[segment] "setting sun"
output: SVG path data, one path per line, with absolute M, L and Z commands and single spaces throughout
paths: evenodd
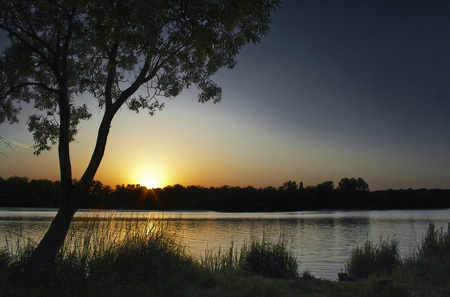
M 142 185 L 148 188 L 148 189 L 157 188 L 158 186 L 157 180 L 153 178 L 147 177 L 149 178 L 145 178 L 142 182 L 141 185 Z
M 130 179 L 129 184 L 139 184 L 148 188 L 148 189 L 157 188 L 164 188 L 167 184 L 167 180 L 164 168 L 160 166 L 156 165 L 140 164 L 139 167 L 134 167 L 130 166 L 131 171 L 128 175 Z

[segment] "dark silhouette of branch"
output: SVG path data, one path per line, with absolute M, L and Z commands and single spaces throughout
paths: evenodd
M 1 136 L 0 137 L 0 141 L 2 141 L 6 146 L 8 148 L 12 150 L 14 150 L 14 149 L 11 144 L 11 141 L 8 140 Z M 7 154 L 2 152 L 0 152 L 0 154 L 1 154 L 6 157 L 8 158 Z

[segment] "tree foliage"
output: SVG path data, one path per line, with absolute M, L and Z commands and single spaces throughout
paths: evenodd
M 369 186 L 366 181 L 363 178 L 360 177 L 356 178 L 344 178 L 339 182 L 338 189 L 339 190 L 343 192 L 347 192 L 349 193 L 356 192 L 367 192 L 370 190 Z
M 241 47 L 250 42 L 256 43 L 269 32 L 270 14 L 278 5 L 278 1 L 182 1 L 178 0 L 128 1 L 89 1 L 53 0 L 23 1 L 1 1 L 0 27 L 8 33 L 11 43 L 4 51 L 0 60 L 1 100 L 0 122 L 16 122 L 21 102 L 32 103 L 39 113 L 31 116 L 28 126 L 34 137 L 36 154 L 49 149 L 58 142 L 62 100 L 61 96 L 65 97 L 70 129 L 69 141 L 73 141 L 79 122 L 90 118 L 91 114 L 85 104 L 78 104 L 77 95 L 88 93 L 96 98 L 99 106 L 115 112 L 125 103 L 129 109 L 136 111 L 147 109 L 150 114 L 163 107 L 158 98 L 177 96 L 184 88 L 195 86 L 199 91 L 198 99 L 202 102 L 210 100 L 217 102 L 221 99 L 221 89 L 210 77 L 223 67 L 233 68 L 236 63 L 236 57 Z M 135 94 L 141 86 L 146 92 Z

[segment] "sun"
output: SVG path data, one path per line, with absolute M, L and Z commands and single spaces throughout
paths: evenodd
M 144 178 L 141 184 L 149 189 L 157 188 L 158 186 L 157 180 L 155 178 L 149 177 L 145 177 L 147 178 Z
M 142 165 L 137 168 L 133 168 L 132 172 L 129 176 L 131 177 L 132 183 L 147 187 L 148 189 L 152 189 L 161 188 L 167 184 L 167 179 L 164 170 L 156 166 L 150 166 Z
M 149 189 L 153 189 L 158 187 L 158 182 L 152 177 L 147 177 L 142 181 L 142 185 L 147 187 Z

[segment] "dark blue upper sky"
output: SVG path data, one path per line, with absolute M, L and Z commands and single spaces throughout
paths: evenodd
M 398 163 L 399 171 L 412 169 L 418 172 L 418 179 L 425 178 L 420 169 L 439 175 L 437 184 L 450 186 L 450 176 L 447 172 L 450 160 L 450 72 L 450 1 L 326 1 L 308 0 L 304 1 L 283 1 L 281 10 L 275 15 L 271 35 L 259 46 L 246 48 L 237 68 L 243 72 L 226 72 L 227 80 L 231 80 L 229 88 L 236 88 L 238 93 L 248 93 L 254 100 L 245 100 L 247 108 L 256 110 L 253 115 L 269 127 L 299 140 L 313 141 L 318 145 L 336 149 L 336 159 L 340 156 L 340 151 L 354 152 L 356 161 L 361 153 L 382 162 Z M 385 179 L 390 178 L 390 168 L 386 166 Z M 372 164 L 360 170 L 363 177 L 365 169 L 370 171 Z M 359 164 L 364 165 L 367 160 L 361 159 Z

